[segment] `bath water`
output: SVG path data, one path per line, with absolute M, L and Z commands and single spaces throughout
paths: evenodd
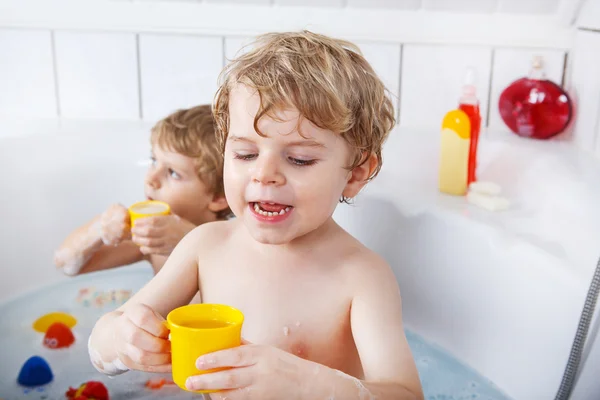
M 98 292 L 121 293 L 125 290 L 136 291 L 153 276 L 151 269 L 143 264 L 129 267 L 74 277 L 16 298 L 0 305 L 0 385 L 0 399 L 6 400 L 29 399 L 52 400 L 65 399 L 65 392 L 71 387 L 76 388 L 87 381 L 101 381 L 108 389 L 111 399 L 198 399 L 197 395 L 186 392 L 173 385 L 166 385 L 159 389 L 151 389 L 145 386 L 148 379 L 160 377 L 170 379 L 170 374 L 153 374 L 131 371 L 111 379 L 96 371 L 89 361 L 87 349 L 87 339 L 96 320 L 103 314 L 117 307 L 117 303 L 110 300 L 107 304 L 76 301 L 80 289 L 94 287 Z M 413 332 L 407 331 L 407 336 L 417 364 L 427 400 L 505 400 L 509 399 L 493 383 L 436 346 L 429 343 Z M 32 329 L 33 322 L 43 315 L 58 311 L 69 313 L 77 319 L 77 323 L 73 328 L 75 342 L 70 348 L 52 349 L 43 346 L 43 334 Z M 18 374 L 25 361 L 35 355 L 43 357 L 49 364 L 55 379 L 47 385 L 34 388 L 26 388 L 17 383 Z

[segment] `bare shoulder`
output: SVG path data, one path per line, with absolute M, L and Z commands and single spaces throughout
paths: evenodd
M 389 263 L 380 255 L 368 248 L 355 238 L 346 232 L 347 236 L 344 240 L 345 244 L 343 254 L 343 262 L 345 273 L 350 281 L 354 283 L 353 287 L 359 292 L 366 290 L 378 290 L 384 287 L 389 287 L 393 290 L 398 287 L 395 275 Z
M 203 250 L 209 250 L 221 244 L 232 234 L 236 221 L 232 220 L 227 221 L 218 221 L 206 223 L 198 226 L 188 233 L 184 239 L 191 245 L 192 245 Z

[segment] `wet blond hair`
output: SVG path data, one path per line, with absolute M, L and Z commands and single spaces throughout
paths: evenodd
M 208 188 L 213 195 L 224 196 L 223 175 L 223 159 L 219 143 L 216 136 L 215 125 L 210 105 L 202 105 L 178 110 L 158 122 L 151 130 L 151 143 L 163 149 L 181 154 L 194 159 L 197 175 Z M 231 215 L 231 210 L 228 208 L 217 213 L 217 218 L 225 219 Z
M 342 136 L 353 150 L 353 159 L 347 169 L 352 169 L 363 164 L 371 153 L 376 154 L 378 163 L 369 180 L 377 175 L 382 165 L 382 146 L 395 123 L 394 109 L 385 87 L 356 45 L 349 42 L 306 31 L 301 32 L 271 33 L 259 36 L 250 46 L 251 50 L 230 62 L 220 74 L 220 87 L 215 97 L 213 111 L 217 127 L 218 139 L 223 152 L 229 129 L 229 103 L 231 92 L 236 84 L 243 84 L 257 91 L 260 98 L 260 107 L 254 119 L 254 129 L 259 135 L 258 122 L 264 115 L 276 120 L 275 111 L 291 107 L 296 108 L 302 117 L 307 119 L 319 128 L 326 129 Z

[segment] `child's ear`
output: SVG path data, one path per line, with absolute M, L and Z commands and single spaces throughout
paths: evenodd
M 226 199 L 224 195 L 214 195 L 212 200 L 211 201 L 208 205 L 208 209 L 212 212 L 216 213 L 221 211 L 227 208 L 228 204 Z
M 343 191 L 342 196 L 346 198 L 354 198 L 368 181 L 368 179 L 376 169 L 378 164 L 377 154 L 371 152 L 366 161 L 359 166 L 355 167 L 349 174 L 348 181 Z

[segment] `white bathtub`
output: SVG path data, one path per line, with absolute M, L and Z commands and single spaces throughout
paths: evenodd
M 501 183 L 514 208 L 502 213 L 490 213 L 466 204 L 463 198 L 446 197 L 437 193 L 437 132 L 415 132 L 405 129 L 394 132 L 386 146 L 384 168 L 352 206 L 340 205 L 334 217 L 365 244 L 382 254 L 394 268 L 403 294 L 405 323 L 411 330 L 438 344 L 494 382 L 513 398 L 521 400 L 553 399 L 563 372 L 586 293 L 600 250 L 600 165 L 587 156 L 573 151 L 567 144 L 523 141 L 509 136 L 496 140 L 482 140 L 480 156 L 480 177 Z M 142 197 L 142 178 L 149 149 L 147 125 L 127 123 L 63 123 L 49 122 L 18 138 L 12 130 L 0 138 L 0 185 L 1 241 L 0 264 L 4 270 L 0 283 L 0 301 L 64 278 L 52 265 L 52 252 L 68 232 L 115 201 L 128 204 Z M 600 345 L 593 345 L 599 327 L 595 318 L 586 349 L 587 360 L 572 399 L 581 400 L 600 398 L 600 382 L 595 375 L 600 365 Z

